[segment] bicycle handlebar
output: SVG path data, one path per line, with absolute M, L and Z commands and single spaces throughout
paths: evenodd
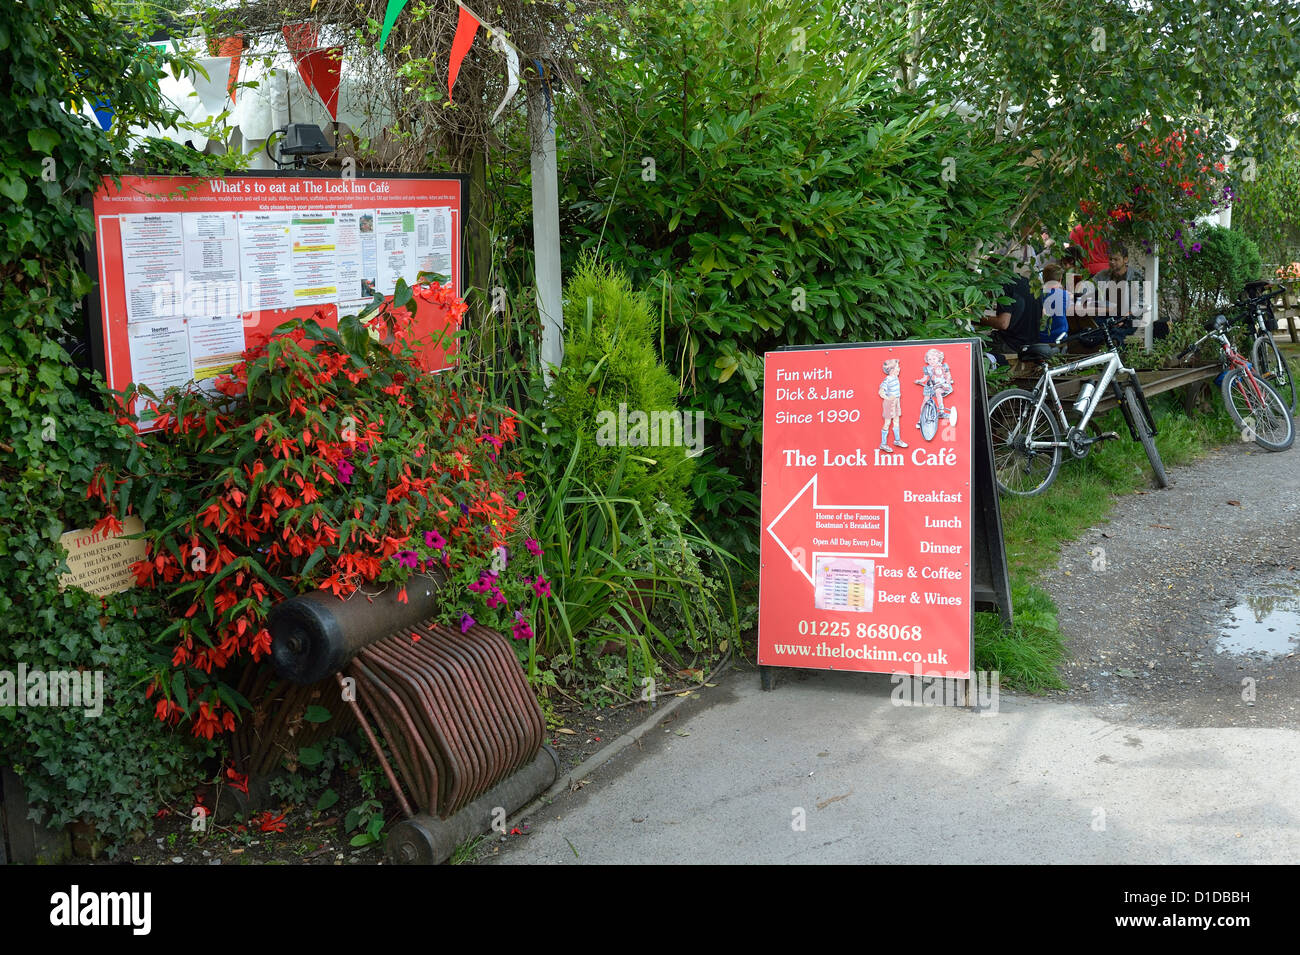
M 1248 290 L 1252 285 L 1257 285 L 1261 290 L 1258 295 L 1252 295 L 1246 294 L 1243 298 L 1233 302 L 1231 306 L 1239 311 L 1239 319 L 1243 313 L 1258 304 L 1266 302 L 1271 305 L 1273 299 L 1287 291 L 1285 287 L 1278 284 L 1269 282 L 1270 283 L 1248 283 L 1244 288 Z

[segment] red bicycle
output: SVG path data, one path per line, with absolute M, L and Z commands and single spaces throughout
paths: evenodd
M 1218 315 L 1213 319 L 1211 331 L 1179 354 L 1179 361 L 1185 360 L 1210 338 L 1216 339 L 1220 345 L 1221 359 L 1225 372 L 1221 379 L 1221 394 L 1229 412 L 1243 436 L 1254 439 L 1255 443 L 1269 451 L 1283 451 L 1293 446 L 1295 435 L 1294 422 L 1287 404 L 1274 387 L 1257 375 L 1251 363 L 1234 348 L 1227 334 L 1230 323 L 1225 315 Z

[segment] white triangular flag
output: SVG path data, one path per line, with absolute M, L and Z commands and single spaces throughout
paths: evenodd
M 189 74 L 189 79 L 197 91 L 200 102 L 209 114 L 214 115 L 221 113 L 225 108 L 229 100 L 231 57 L 227 56 L 197 58 L 197 62 L 207 74 L 207 79 L 197 70 Z
M 508 67 L 508 84 L 504 98 L 490 119 L 490 124 L 494 124 L 504 109 L 517 93 L 519 82 L 519 61 L 518 56 L 513 46 L 505 42 L 504 37 L 499 33 L 493 31 L 492 40 L 492 46 L 506 56 Z

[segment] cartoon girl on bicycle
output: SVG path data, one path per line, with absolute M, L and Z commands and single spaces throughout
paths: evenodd
M 925 354 L 925 365 L 923 376 L 914 382 L 924 386 L 923 392 L 926 399 L 932 399 L 939 417 L 948 419 L 950 424 L 956 425 L 957 409 L 945 409 L 944 398 L 953 392 L 953 381 L 950 368 L 944 359 L 944 353 L 936 348 L 929 348 Z M 922 423 L 918 422 L 917 427 L 921 429 Z

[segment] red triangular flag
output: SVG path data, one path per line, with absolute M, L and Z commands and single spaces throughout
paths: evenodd
M 244 41 L 242 33 L 230 37 L 221 39 L 215 44 L 216 50 L 212 50 L 213 44 L 209 41 L 209 48 L 213 55 L 231 57 L 228 87 L 229 96 L 233 104 L 236 96 L 235 85 L 237 81 Z
M 305 22 L 286 24 L 281 28 L 290 53 L 296 58 L 314 49 L 318 46 L 319 31 L 317 25 L 309 21 Z
M 458 24 L 451 48 L 449 75 L 449 101 L 452 100 L 452 93 L 462 61 L 467 54 L 480 24 L 474 16 L 462 6 L 459 9 Z
M 318 95 L 332 119 L 337 120 L 337 108 L 343 47 L 340 46 L 310 51 L 297 58 L 297 67 L 306 85 Z

